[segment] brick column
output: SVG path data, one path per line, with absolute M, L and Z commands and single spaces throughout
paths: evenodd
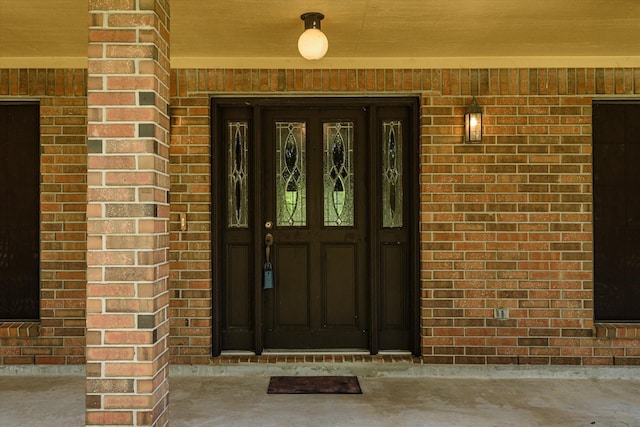
M 169 185 L 168 166 L 169 120 L 167 113 L 169 94 L 169 0 L 89 0 L 88 91 L 88 184 L 87 229 L 87 371 L 86 426 L 118 425 L 149 426 L 168 426 L 168 286 L 169 272 L 168 253 Z

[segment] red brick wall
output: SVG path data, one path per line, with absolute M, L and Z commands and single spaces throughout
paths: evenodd
M 611 364 L 640 364 L 640 335 L 635 327 L 594 325 L 592 305 L 591 160 L 591 100 L 600 96 L 623 98 L 640 92 L 640 69 L 502 69 L 456 70 L 174 70 L 172 74 L 172 144 L 171 149 L 172 197 L 172 291 L 171 295 L 172 359 L 175 363 L 208 363 L 211 346 L 210 202 L 210 198 L 209 97 L 216 95 L 354 94 L 421 94 L 421 284 L 422 350 L 426 363 Z M 474 95 L 484 110 L 484 136 L 482 145 L 462 144 L 463 113 Z M 188 211 L 190 223 L 187 233 L 178 230 L 178 214 Z M 509 308 L 509 319 L 494 319 L 494 308 Z
M 422 178 L 422 244 L 423 312 L 423 353 L 427 361 L 441 363 L 597 363 L 592 347 L 598 343 L 584 340 L 592 336 L 592 262 L 590 149 L 591 99 L 586 97 L 524 94 L 496 90 L 491 86 L 476 99 L 484 107 L 485 132 L 482 144 L 460 144 L 460 126 L 448 124 L 451 117 L 461 117 L 469 97 L 425 97 L 423 101 Z M 495 308 L 509 309 L 509 320 L 494 319 Z
M 85 346 L 86 262 L 86 173 L 87 166 L 86 141 L 87 110 L 86 103 L 86 70 L 65 70 L 5 69 L 0 71 L 0 99 L 23 100 L 39 100 L 41 113 L 40 125 L 41 139 L 41 317 L 38 336 L 16 337 L 21 332 L 0 323 L 0 336 L 7 335 L 12 337 L 0 339 L 0 364 L 71 364 L 84 363 Z M 38 328 L 33 326 L 28 334 L 32 335 Z
M 621 99 L 640 93 L 640 69 L 496 69 L 478 70 L 175 70 L 171 72 L 170 223 L 171 275 L 170 296 L 171 354 L 173 363 L 210 363 L 212 327 L 211 281 L 210 166 L 209 96 L 218 95 L 354 94 L 411 93 L 421 94 L 421 245 L 422 345 L 425 362 L 442 363 L 640 364 L 640 330 L 618 325 L 593 325 L 592 296 L 591 177 L 591 101 L 601 96 Z M 86 70 L 0 70 L 0 97 L 8 99 L 40 99 L 42 114 L 42 319 L 39 337 L 0 338 L 0 364 L 27 363 L 84 363 L 84 325 L 86 253 Z M 482 145 L 462 144 L 462 115 L 473 94 L 484 109 L 484 137 Z M 492 319 L 496 307 L 509 309 L 509 320 Z M 178 215 L 188 212 L 188 231 L 180 232 Z
M 626 328 L 623 333 L 604 339 L 594 337 L 593 308 L 591 133 L 591 102 L 599 95 L 627 95 L 640 92 L 640 73 L 636 70 L 562 69 L 515 70 L 442 70 L 440 94 L 423 96 L 421 156 L 421 207 L 422 342 L 424 361 L 432 363 L 602 364 L 640 364 L 640 343 L 636 328 Z M 461 144 L 461 119 L 471 95 L 476 95 L 484 110 L 484 137 L 481 145 Z M 509 319 L 493 318 L 496 307 L 509 309 Z
M 202 364 L 209 363 L 212 348 L 211 217 L 211 178 L 209 97 L 206 93 L 190 94 L 196 88 L 195 84 L 205 84 L 195 79 L 189 79 L 187 71 L 173 70 L 171 76 L 171 125 L 170 170 L 171 181 L 170 196 L 171 209 L 170 228 L 171 276 L 170 293 L 171 359 L 173 363 Z M 180 231 L 180 213 L 187 213 L 188 231 Z

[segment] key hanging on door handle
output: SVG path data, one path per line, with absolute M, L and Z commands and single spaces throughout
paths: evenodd
M 273 267 L 270 261 L 271 249 L 272 244 L 273 246 L 273 237 L 271 233 L 267 233 L 265 236 L 265 262 L 263 268 L 263 289 L 273 289 L 274 285 L 273 271 Z

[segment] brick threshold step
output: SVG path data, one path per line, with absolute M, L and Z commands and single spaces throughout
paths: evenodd
M 267 349 L 263 351 L 262 355 L 295 356 L 314 355 L 321 355 L 325 356 L 329 355 L 342 356 L 347 356 L 351 355 L 358 356 L 371 356 L 370 351 L 365 349 L 324 349 L 320 350 L 310 349 Z M 248 351 L 223 351 L 221 356 L 256 356 L 254 352 Z M 411 352 L 407 351 L 380 351 L 377 355 L 398 356 L 411 356 Z
M 369 351 L 361 350 L 342 350 L 338 351 L 328 350 L 282 350 L 272 349 L 263 352 L 260 356 L 250 352 L 227 351 L 216 357 L 212 357 L 209 361 L 210 365 L 264 364 L 289 363 L 347 363 L 351 362 L 380 363 L 422 363 L 422 359 L 414 357 L 410 352 L 389 351 L 381 352 L 375 355 L 371 355 Z

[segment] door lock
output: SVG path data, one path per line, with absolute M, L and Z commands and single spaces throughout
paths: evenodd
M 267 233 L 265 236 L 265 242 L 266 248 L 270 250 L 270 248 L 273 244 L 273 236 L 271 233 Z M 267 256 L 267 261 L 269 261 L 268 257 Z
M 273 223 L 271 221 L 267 221 L 265 224 L 265 229 L 270 230 L 273 228 Z

